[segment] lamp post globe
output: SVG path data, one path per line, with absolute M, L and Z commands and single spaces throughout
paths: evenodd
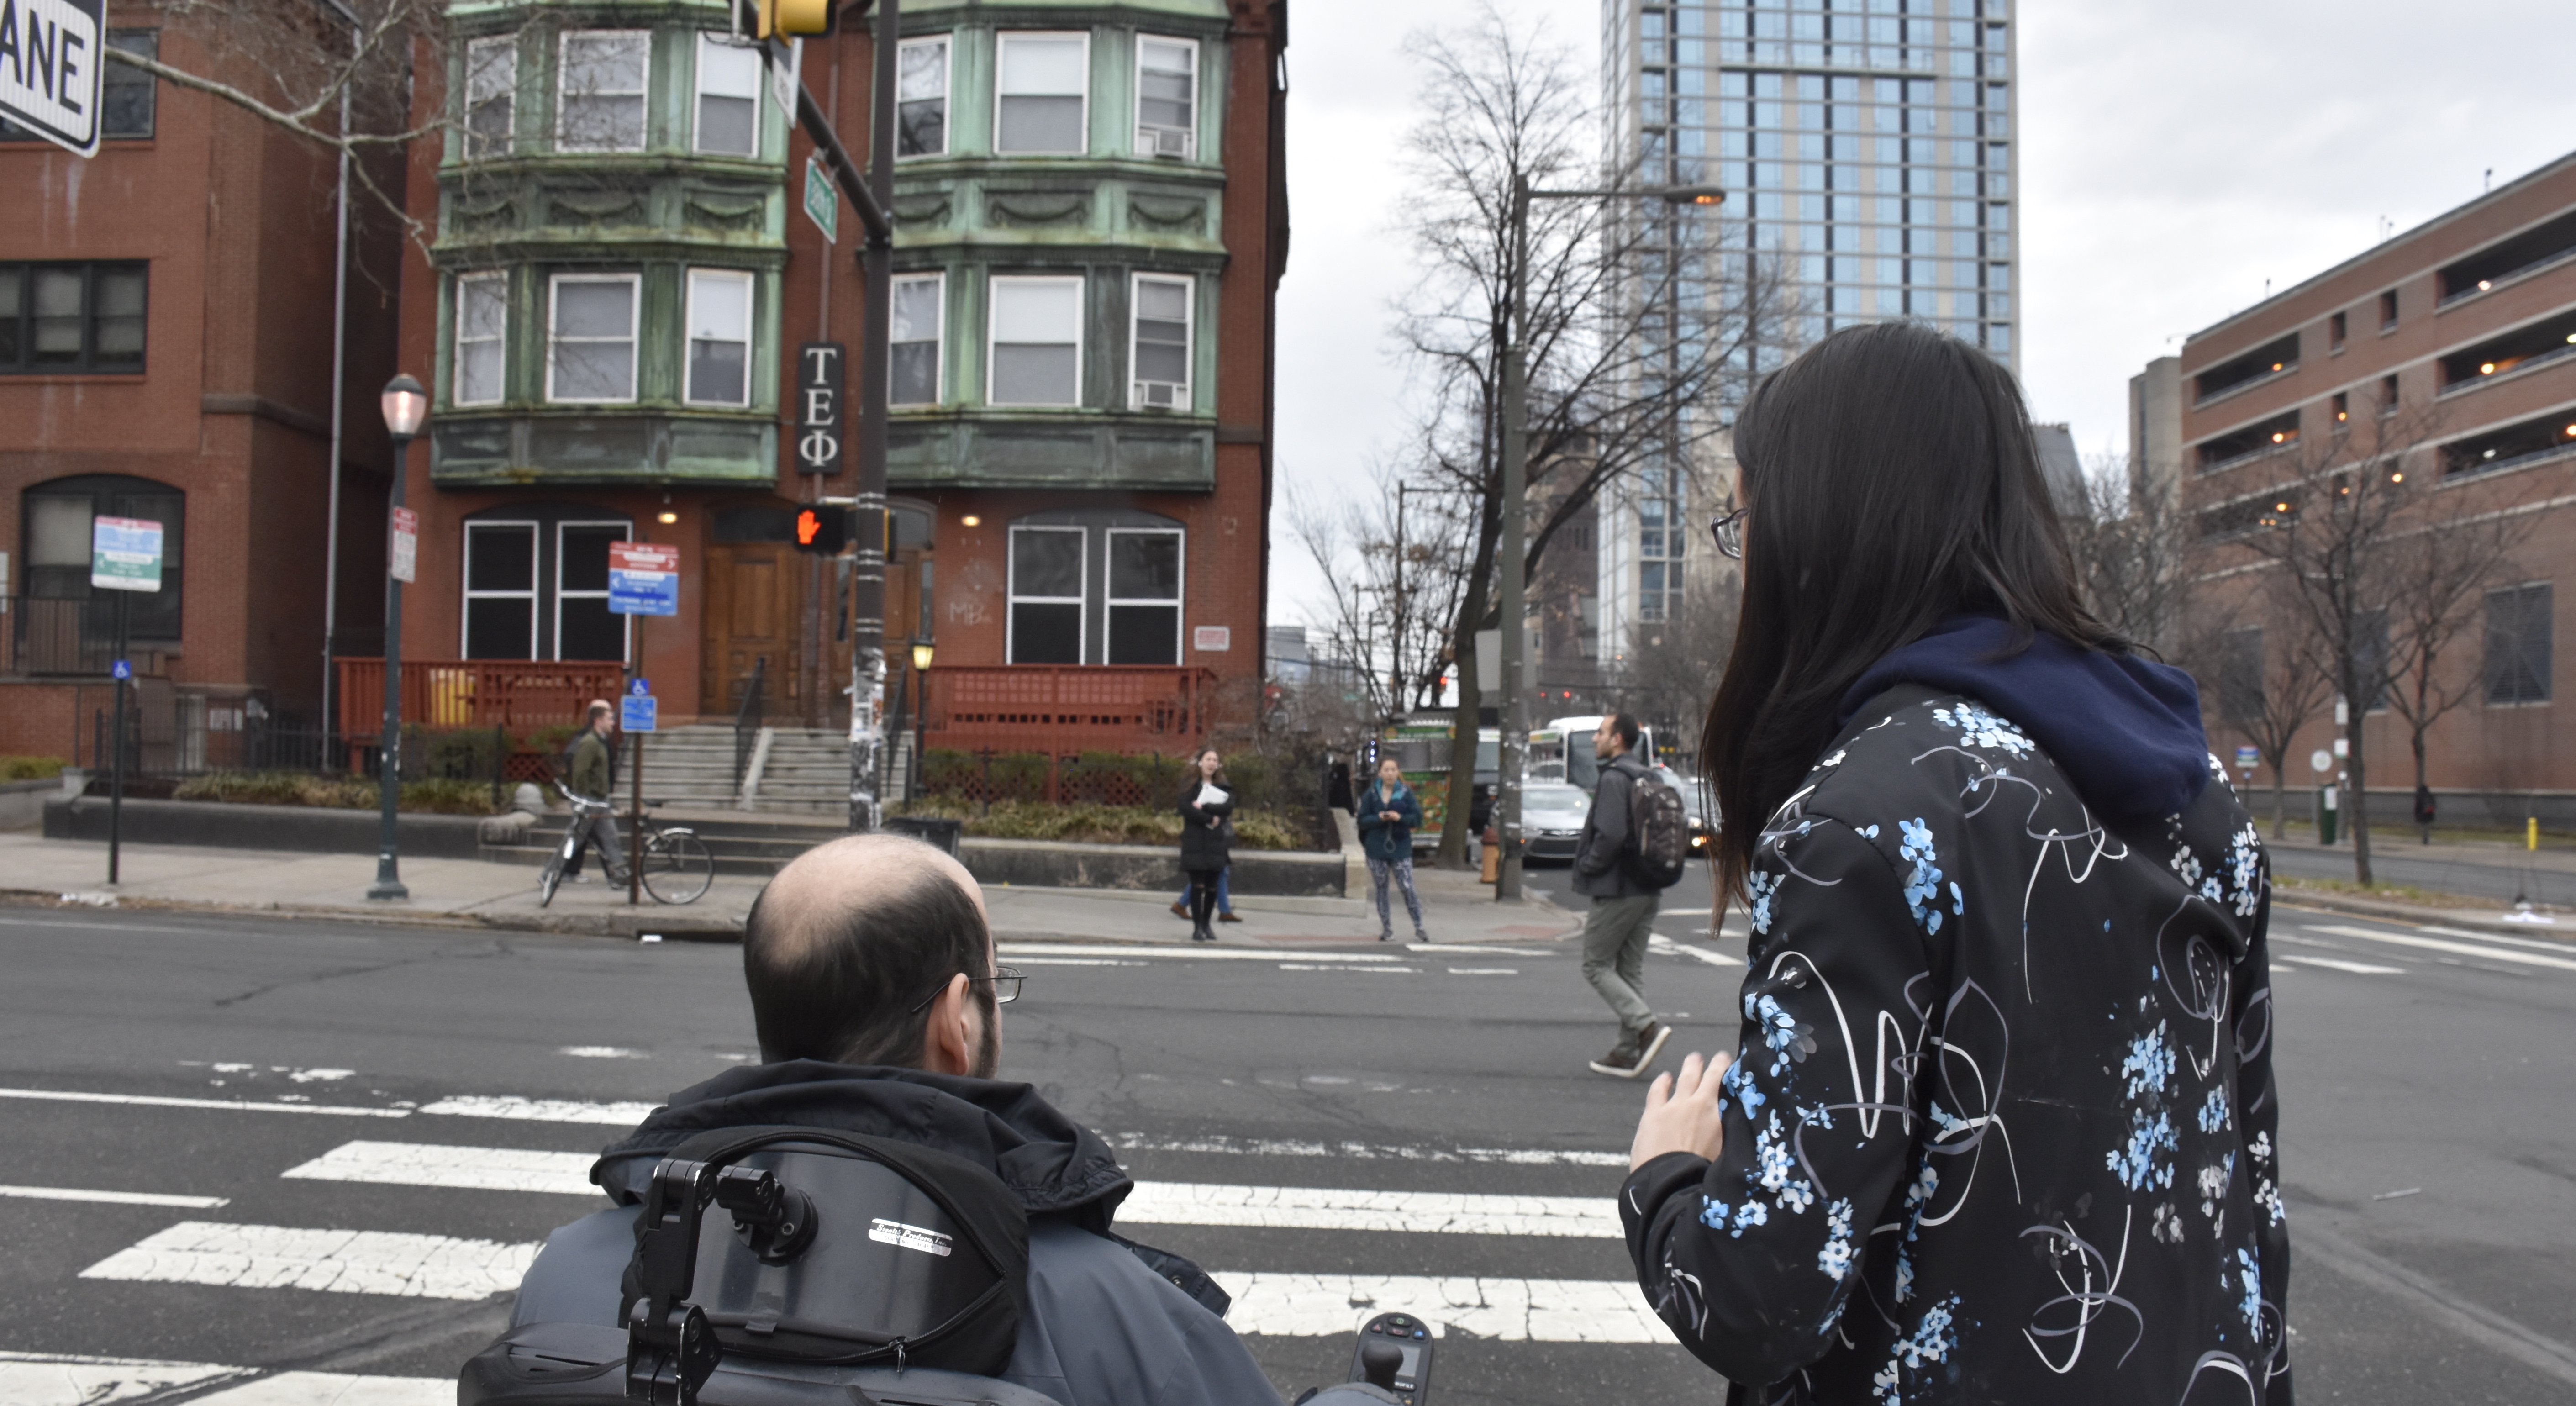
M 400 673 L 401 659 L 402 581 L 392 574 L 392 531 L 396 515 L 404 509 L 408 444 L 419 434 L 427 417 L 429 397 L 422 385 L 407 373 L 390 380 L 380 395 L 380 406 L 393 449 L 387 530 L 386 622 L 383 664 L 383 728 L 379 759 L 380 821 L 378 871 L 366 897 L 382 901 L 408 900 L 408 890 L 399 877 L 398 818 L 401 759 Z

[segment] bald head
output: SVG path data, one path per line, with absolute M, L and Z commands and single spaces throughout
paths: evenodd
M 962 865 L 942 851 L 909 838 L 866 834 L 818 845 L 786 866 L 762 892 L 745 923 L 745 972 L 764 1061 L 814 1059 L 847 1064 L 917 1065 L 929 1012 L 909 1009 L 957 975 L 984 976 L 993 970 L 990 938 L 979 887 Z M 989 998 L 989 986 L 971 988 Z

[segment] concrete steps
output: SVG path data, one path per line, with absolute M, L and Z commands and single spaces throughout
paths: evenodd
M 644 743 L 644 788 L 647 795 L 679 808 L 731 807 L 735 802 L 735 733 L 729 724 L 699 724 L 653 733 Z
M 846 734 L 837 729 L 771 728 L 766 755 L 750 798 L 752 811 L 767 814 L 847 817 L 849 791 L 849 748 Z

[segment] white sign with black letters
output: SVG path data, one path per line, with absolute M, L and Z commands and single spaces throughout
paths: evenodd
M 846 352 L 843 344 L 835 342 L 801 343 L 797 349 L 795 454 L 800 472 L 833 476 L 842 470 L 845 429 L 844 398 Z
M 76 154 L 92 157 L 98 149 L 106 30 L 105 0 L 0 0 L 0 115 Z

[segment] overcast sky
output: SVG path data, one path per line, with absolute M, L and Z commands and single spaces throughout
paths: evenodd
M 2564 0 L 2359 0 L 2022 0 L 2020 163 L 2023 379 L 2036 418 L 2069 423 L 2084 453 L 2126 453 L 2126 380 L 2190 333 L 2317 273 L 2370 247 L 2385 217 L 2400 232 L 2478 195 L 2488 169 L 2500 185 L 2576 148 L 2576 85 L 2567 82 L 2566 47 L 2576 24 Z M 1300 624 L 1323 582 L 1288 528 L 1288 488 L 1326 498 L 1367 490 L 1370 465 L 1397 455 L 1412 421 L 1403 372 L 1389 339 L 1390 304 L 1411 280 L 1409 253 L 1398 231 L 1400 146 L 1420 77 L 1401 52 L 1405 33 L 1467 22 L 1471 0 L 1291 0 L 1287 136 L 1293 240 L 1279 305 L 1277 464 L 1281 493 L 1271 535 L 1272 622 Z M 1587 80 L 1599 70 L 1595 0 L 1497 0 L 1509 16 L 1543 21 Z

